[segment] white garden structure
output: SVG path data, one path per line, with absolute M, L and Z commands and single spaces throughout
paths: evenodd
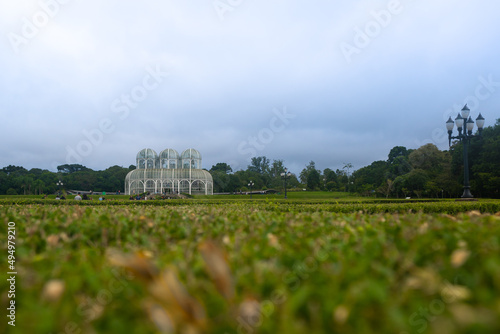
M 152 149 L 147 148 L 140 151 L 136 157 L 136 169 L 128 173 L 125 179 L 125 193 L 128 195 L 140 194 L 146 192 L 153 194 L 196 194 L 213 195 L 213 180 L 211 175 L 208 171 L 201 169 L 201 155 L 196 149 L 187 149 L 180 155 L 173 149 L 165 149 L 159 155 Z

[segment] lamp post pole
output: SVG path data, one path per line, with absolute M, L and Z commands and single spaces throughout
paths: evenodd
M 252 188 L 254 184 L 254 183 L 253 181 L 249 181 L 248 185 L 250 188 L 250 199 L 252 199 Z
M 285 196 L 284 198 L 287 199 L 287 186 L 286 182 L 289 177 L 290 179 L 291 173 L 289 172 L 288 171 L 286 167 L 284 170 L 284 173 L 281 173 L 281 176 L 284 180 Z
M 476 137 L 481 137 L 485 120 L 480 113 L 476 120 L 478 131 L 478 135 L 473 135 L 472 133 L 474 126 L 474 122 L 470 115 L 470 110 L 466 104 L 453 122 L 450 116 L 446 124 L 448 132 L 449 144 L 451 147 L 451 139 L 458 139 L 463 145 L 464 174 L 464 190 L 462 198 L 474 198 L 470 191 L 469 175 L 468 151 L 471 138 Z M 452 136 L 453 130 L 455 123 L 457 127 L 458 136 Z

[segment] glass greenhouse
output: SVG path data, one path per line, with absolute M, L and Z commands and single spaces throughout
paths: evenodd
M 201 169 L 201 155 L 196 149 L 187 149 L 179 155 L 174 149 L 164 149 L 159 155 L 152 149 L 147 148 L 140 151 L 136 157 L 136 169 L 128 173 L 125 179 L 125 194 L 130 195 L 138 194 L 146 192 L 153 194 L 181 194 L 179 193 L 213 195 L 213 180 L 211 174 L 207 171 Z

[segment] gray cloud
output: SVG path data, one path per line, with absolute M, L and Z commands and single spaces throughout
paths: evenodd
M 194 4 L 147 1 L 84 1 L 40 0 L 0 3 L 0 68 L 2 72 L 0 108 L 2 119 L 1 142 L 0 163 L 53 169 L 56 163 L 66 163 L 71 151 L 81 149 L 80 163 L 95 169 L 103 169 L 115 164 L 126 166 L 135 163 L 135 153 L 146 146 L 159 151 L 170 146 L 180 151 L 193 146 L 202 152 L 206 169 L 218 162 L 230 162 L 238 169 L 248 166 L 250 138 L 262 136 L 254 151 L 273 159 L 282 159 L 296 174 L 312 159 L 319 168 L 341 168 L 344 162 L 352 162 L 356 169 L 385 157 L 393 146 L 401 145 L 414 148 L 431 141 L 443 150 L 448 146 L 442 135 L 445 119 L 469 101 L 474 115 L 481 112 L 491 126 L 499 116 L 500 84 L 499 46 L 495 41 L 500 26 L 496 16 L 500 5 L 492 0 L 479 3 L 444 1 L 318 1 L 313 4 L 300 1 L 243 1 L 221 19 L 210 1 Z M 273 110 L 285 108 L 296 117 L 283 127 L 272 128 Z M 148 67 L 170 73 L 157 82 L 147 79 Z M 358 50 L 346 58 L 345 44 Z M 129 106 L 120 100 L 129 95 Z

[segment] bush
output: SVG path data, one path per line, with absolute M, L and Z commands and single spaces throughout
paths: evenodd
M 16 323 L 18 333 L 46 333 L 77 332 L 148 334 L 162 332 L 193 333 L 383 333 L 440 333 L 442 326 L 451 334 L 500 333 L 500 310 L 498 306 L 500 255 L 500 216 L 482 214 L 475 210 L 497 211 L 500 201 L 457 202 L 447 201 L 394 201 L 378 200 L 336 203 L 278 200 L 249 201 L 221 200 L 123 201 L 117 200 L 103 201 L 45 200 L 22 197 L 22 205 L 4 205 L 8 201 L 0 200 L 0 221 L 9 222 L 9 230 L 15 230 L 15 243 L 9 253 L 18 256 L 10 265 L 24 271 L 26 278 L 16 285 L 16 305 L 21 305 L 19 319 L 29 320 Z M 458 212 L 458 215 L 422 213 L 426 211 Z M 0 231 L 3 240 L 7 240 L 6 228 Z

